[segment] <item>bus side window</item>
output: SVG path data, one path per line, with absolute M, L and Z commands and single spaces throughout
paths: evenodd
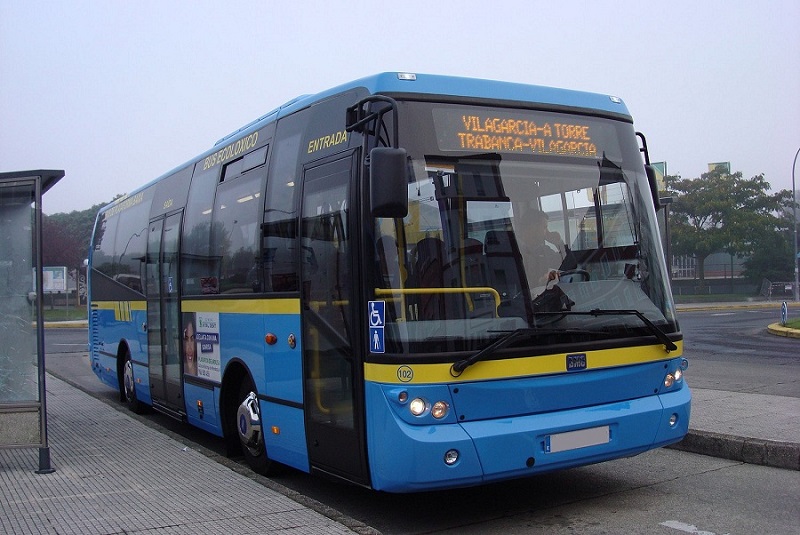
M 115 244 L 116 234 L 119 218 L 117 217 L 111 217 L 105 212 L 102 218 L 98 223 L 98 228 L 95 232 L 93 258 L 93 267 L 111 278 L 115 275 L 114 270 Z
M 119 284 L 125 286 L 140 294 L 144 293 L 141 275 L 141 271 L 144 261 L 147 239 L 147 222 L 151 204 L 153 188 L 149 188 L 134 197 L 128 197 L 133 200 L 120 211 L 109 210 L 104 213 L 94 236 L 93 267 Z
M 266 192 L 264 222 L 261 227 L 261 267 L 263 271 L 264 292 L 290 292 L 299 290 L 297 244 L 297 193 L 299 181 L 297 170 L 303 130 L 307 120 L 307 113 L 301 112 L 279 121 L 273 152 L 269 165 L 270 169 Z
M 202 171 L 203 163 L 202 159 L 197 165 L 191 184 L 185 214 L 181 264 L 182 276 L 182 290 L 184 295 L 198 295 L 218 293 L 218 284 L 220 259 L 213 257 L 210 248 L 212 212 L 216 187 L 220 173 L 220 165 Z
M 258 267 L 259 260 L 257 256 L 262 195 L 266 171 L 264 167 L 260 167 L 234 178 L 227 177 L 218 185 L 212 222 L 211 243 L 212 256 L 220 259 L 219 289 L 220 293 L 260 292 L 262 288 L 260 271 Z
M 119 214 L 119 220 L 115 251 L 116 262 L 114 279 L 139 293 L 144 293 L 141 273 L 145 258 L 147 244 L 148 220 L 150 208 L 150 202 L 143 202 L 133 206 Z

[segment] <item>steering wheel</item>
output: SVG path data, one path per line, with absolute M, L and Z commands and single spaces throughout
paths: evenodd
M 583 269 L 572 269 L 570 270 L 566 270 L 559 272 L 559 280 L 562 282 L 568 282 L 566 283 L 576 282 L 573 277 L 567 280 L 563 280 L 566 277 L 578 275 L 583 278 L 581 282 L 590 281 L 590 273 Z

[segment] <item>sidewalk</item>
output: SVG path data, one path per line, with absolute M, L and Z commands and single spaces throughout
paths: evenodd
M 277 483 L 220 462 L 213 453 L 201 451 L 139 421 L 127 414 L 49 374 L 47 380 L 48 432 L 53 474 L 38 474 L 38 449 L 0 449 L 0 533 L 78 535 L 136 533 L 159 534 L 250 534 L 276 532 L 287 534 L 323 534 L 375 533 L 371 529 Z
M 692 389 L 692 408 L 689 433 L 681 442 L 670 447 L 675 449 L 749 463 L 800 471 L 800 398 L 731 392 L 706 389 Z

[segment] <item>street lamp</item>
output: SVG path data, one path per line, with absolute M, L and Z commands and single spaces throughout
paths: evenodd
M 798 282 L 798 240 L 797 229 L 798 225 L 797 216 L 797 199 L 795 181 L 795 170 L 798 157 L 800 154 L 800 148 L 799 148 L 794 158 L 792 170 L 792 190 L 793 212 L 793 232 L 794 254 L 793 260 L 794 276 L 794 301 L 800 301 L 800 285 Z

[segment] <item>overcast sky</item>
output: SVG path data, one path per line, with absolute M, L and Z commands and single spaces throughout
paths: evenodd
M 215 141 L 299 94 L 314 93 L 350 80 L 382 71 L 405 71 L 477 77 L 601 92 L 623 97 L 639 130 L 646 134 L 652 161 L 667 161 L 668 172 L 692 179 L 707 171 L 707 163 L 727 161 L 747 178 L 762 173 L 775 190 L 792 188 L 792 163 L 800 144 L 800 2 L 794 0 L 756 2 L 751 0 L 646 2 L 642 1 L 433 1 L 429 0 L 375 1 L 112 1 L 0 0 L 0 172 L 34 169 L 65 169 L 66 177 L 43 197 L 45 214 L 84 209 L 130 191 L 211 148 Z

